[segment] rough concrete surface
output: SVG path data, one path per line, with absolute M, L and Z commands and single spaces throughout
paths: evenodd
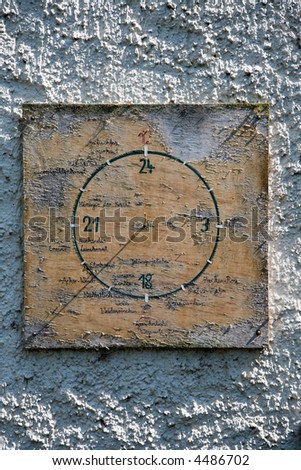
M 0 442 L 3 449 L 220 449 L 301 449 L 300 381 L 301 367 L 300 313 L 301 307 L 301 237 L 300 233 L 301 205 L 300 200 L 301 146 L 298 132 L 300 125 L 300 2 L 285 0 L 155 1 L 59 0 L 2 0 L 2 18 L 0 22 L 1 106 L 1 284 L 1 413 Z M 144 351 L 130 350 L 105 353 L 94 351 L 28 351 L 24 349 L 22 330 L 23 261 L 22 244 L 22 210 L 21 105 L 26 102 L 65 103 L 168 103 L 213 103 L 268 102 L 271 106 L 270 129 L 270 227 L 273 239 L 270 245 L 270 346 L 263 351 L 235 350 Z

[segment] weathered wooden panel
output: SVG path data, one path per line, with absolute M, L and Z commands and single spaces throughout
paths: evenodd
M 211 106 L 189 105 L 68 106 L 48 105 L 26 105 L 23 109 L 24 133 L 25 291 L 25 344 L 30 348 L 166 347 L 260 347 L 267 342 L 268 307 L 267 302 L 267 254 L 268 108 L 264 105 Z

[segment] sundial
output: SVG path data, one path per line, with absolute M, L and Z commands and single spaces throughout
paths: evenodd
M 262 347 L 267 341 L 267 213 L 268 107 L 260 104 L 235 106 L 165 105 L 28 105 L 24 106 L 23 154 L 24 158 L 25 344 L 28 348 L 211 347 Z
M 76 249 L 82 264 L 100 283 L 111 291 L 133 298 L 143 299 L 147 302 L 151 299 L 165 297 L 189 286 L 204 272 L 208 265 L 212 264 L 218 241 L 219 225 L 218 207 L 212 189 L 197 170 L 188 163 L 166 153 L 150 151 L 145 144 L 143 151 L 135 150 L 108 160 L 97 168 L 84 184 L 76 199 L 73 216 L 73 236 Z M 94 207 L 96 200 L 99 214 L 87 211 L 87 207 Z M 105 245 L 106 249 L 96 248 L 96 240 Z M 121 180 L 121 184 L 116 184 L 116 178 Z

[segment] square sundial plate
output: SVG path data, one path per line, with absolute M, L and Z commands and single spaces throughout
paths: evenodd
M 24 105 L 23 112 L 25 294 L 25 343 L 28 348 L 208 347 L 261 347 L 267 342 L 268 320 L 267 287 L 268 106 L 257 105 Z

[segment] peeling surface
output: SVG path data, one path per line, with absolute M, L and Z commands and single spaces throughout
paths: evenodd
M 1 105 L 1 196 L 2 200 L 0 285 L 2 322 L 0 337 L 1 356 L 0 445 L 6 449 L 143 449 L 148 448 L 301 449 L 300 393 L 301 360 L 300 329 L 301 294 L 300 179 L 301 168 L 299 78 L 301 5 L 299 1 L 232 0 L 197 2 L 165 1 L 99 2 L 92 0 L 71 2 L 47 1 L 3 0 L 0 25 Z M 209 103 L 268 102 L 271 106 L 270 129 L 271 177 L 270 228 L 274 240 L 270 244 L 270 278 L 269 301 L 272 318 L 270 347 L 262 351 L 105 351 L 24 351 L 22 330 L 22 225 L 21 104 L 26 102 L 103 103 L 107 102 L 134 103 Z M 68 126 L 63 122 L 63 130 L 68 133 Z
M 24 221 L 24 289 L 25 335 L 35 321 L 50 323 L 53 331 L 53 345 L 76 347 L 89 346 L 89 332 L 101 335 L 101 342 L 113 348 L 123 343 L 130 347 L 155 345 L 165 347 L 262 347 L 268 343 L 267 328 L 254 341 L 249 338 L 268 317 L 267 294 L 267 236 L 261 222 L 267 220 L 268 172 L 268 106 L 261 105 L 262 111 L 259 116 L 257 105 L 191 105 L 131 105 L 110 107 L 98 105 L 47 106 L 23 105 Z M 141 144 L 141 134 L 147 134 L 150 173 L 141 167 Z M 45 119 L 45 114 L 53 122 L 66 121 L 74 131 L 67 136 Z M 45 222 L 39 233 L 49 225 L 49 236 L 39 240 L 34 225 L 36 216 Z M 137 243 L 132 231 L 138 219 L 146 221 L 144 234 Z M 40 336 L 37 330 L 34 340 L 34 347 L 44 347 L 43 327 Z M 153 318 L 151 323 L 143 324 L 145 302 Z M 183 157 L 182 162 L 163 157 L 166 147 L 171 148 L 173 158 Z M 74 166 L 74 157 L 80 155 L 85 160 L 85 167 Z M 51 129 L 52 137 L 41 135 L 41 121 L 44 128 Z M 71 307 L 80 313 L 78 318 L 71 317 L 68 311 Z M 147 287 L 141 281 L 142 272 L 151 280 Z M 101 284 L 109 288 L 110 295 L 102 296 Z M 74 229 L 72 238 L 69 230 L 71 213 Z M 259 135 L 256 127 L 262 122 L 266 123 Z M 91 163 L 91 155 L 98 161 L 98 169 Z M 160 122 L 159 133 L 153 124 L 153 119 Z M 116 219 L 114 228 L 106 221 Z M 33 342 L 30 338 L 25 345 L 30 348 Z M 203 175 L 195 180 L 195 171 Z M 223 327 L 232 325 L 231 333 Z M 198 327 L 197 335 L 193 330 L 196 323 Z M 206 328 L 208 321 L 214 328 Z

